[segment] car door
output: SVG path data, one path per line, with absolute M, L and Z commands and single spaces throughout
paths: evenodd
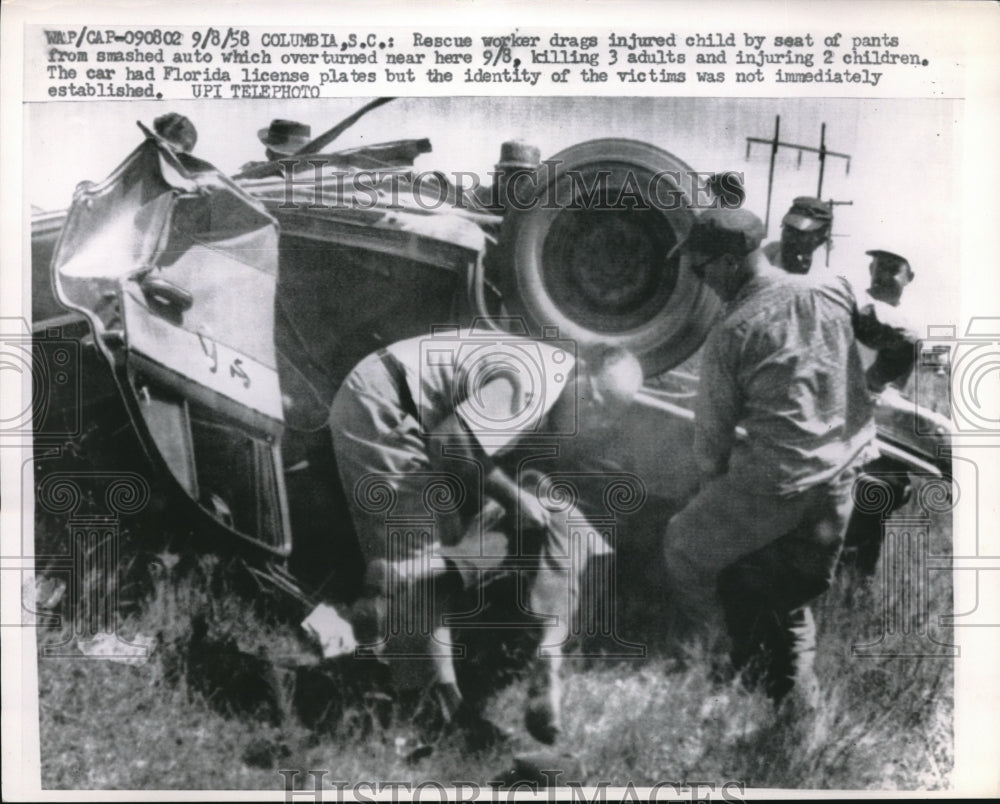
M 283 556 L 291 547 L 280 459 L 283 417 L 274 346 L 274 304 L 278 259 L 278 225 L 265 209 L 207 163 L 174 150 L 147 130 L 145 140 L 103 183 L 79 185 L 53 260 L 54 285 L 62 304 L 87 314 L 99 347 L 110 365 L 146 453 L 174 487 L 228 531 Z

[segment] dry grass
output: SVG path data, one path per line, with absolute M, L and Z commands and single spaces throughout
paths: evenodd
M 192 683 L 190 667 L 181 659 L 194 615 L 206 619 L 213 642 L 272 663 L 303 648 L 294 627 L 251 605 L 210 558 L 155 575 L 143 600 L 120 624 L 120 633 L 157 635 L 158 647 L 149 663 L 139 667 L 82 659 L 39 659 L 39 690 L 43 787 L 62 789 L 283 789 L 285 778 L 278 770 L 298 771 L 296 786 L 312 788 L 308 769 L 327 770 L 326 782 L 376 780 L 486 783 L 511 764 L 511 753 L 541 749 L 522 730 L 523 682 L 514 682 L 489 703 L 489 714 L 518 735 L 513 746 L 471 756 L 456 742 L 443 741 L 430 756 L 410 765 L 400 742 L 415 736 L 398 706 L 368 689 L 348 669 L 324 686 L 308 687 L 289 670 L 278 673 L 287 716 L 281 726 L 264 725 L 258 717 L 242 715 L 210 688 Z M 852 656 L 851 645 L 874 642 L 881 632 L 881 578 L 869 590 L 841 578 L 816 608 L 821 637 L 818 665 L 826 702 L 816 728 L 806 734 L 778 727 L 766 699 L 735 684 L 722 685 L 709 680 L 709 658 L 695 656 L 683 671 L 675 668 L 651 638 L 646 659 L 571 661 L 565 666 L 565 736 L 552 759 L 568 782 L 648 785 L 695 780 L 760 787 L 920 790 L 947 788 L 952 765 L 953 661 L 936 656 L 865 658 Z M 656 626 L 658 611 L 635 602 L 622 608 L 623 630 L 631 636 Z M 951 611 L 950 573 L 934 573 L 929 592 L 932 613 Z M 948 553 L 951 539 L 950 515 L 944 513 L 932 522 L 932 550 Z M 61 632 L 41 632 L 42 643 L 59 641 Z M 308 725 L 295 715 L 296 707 L 314 716 Z

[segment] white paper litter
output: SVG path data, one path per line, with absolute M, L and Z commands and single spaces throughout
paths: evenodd
M 77 640 L 77 648 L 87 657 L 136 666 L 144 665 L 147 661 L 152 652 L 155 638 L 139 634 L 130 637 L 128 641 L 114 633 L 102 632 L 91 638 Z
M 26 579 L 22 584 L 22 625 L 36 625 L 46 618 L 37 616 L 56 609 L 62 600 L 66 589 L 66 583 L 63 579 L 43 576 L 34 576 Z
M 302 627 L 319 641 L 324 659 L 353 653 L 357 645 L 353 629 L 350 623 L 340 615 L 336 608 L 328 604 L 321 603 L 312 611 L 302 623 Z

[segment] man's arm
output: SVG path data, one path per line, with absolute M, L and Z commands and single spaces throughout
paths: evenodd
M 859 342 L 877 351 L 876 358 L 865 374 L 869 389 L 876 393 L 881 392 L 890 383 L 900 386 L 904 385 L 912 372 L 919 342 L 919 335 L 902 314 L 893 307 L 870 300 L 857 299 L 853 308 L 852 322 L 855 335 Z
M 517 482 L 490 458 L 475 436 L 456 413 L 452 413 L 439 423 L 430 433 L 430 439 L 442 441 L 448 445 L 448 454 L 453 457 L 459 457 L 484 467 L 485 492 L 502 504 L 511 515 L 520 510 L 525 526 L 542 528 L 547 527 L 549 522 L 548 512 L 541 504 L 536 496 L 518 486 Z
M 886 348 L 879 350 L 875 360 L 866 372 L 867 385 L 872 392 L 879 393 L 891 384 L 901 387 L 905 385 L 911 375 L 915 361 L 915 344 L 908 344 L 900 347 Z
M 710 334 L 704 349 L 696 408 L 694 451 L 702 481 L 726 471 L 735 437 L 735 428 L 738 422 L 741 408 L 741 397 L 735 371 L 736 357 L 733 353 L 729 333 L 723 330 L 716 330 Z
M 920 335 L 899 309 L 873 299 L 864 292 L 860 292 L 844 277 L 838 277 L 838 282 L 823 283 L 823 288 L 837 297 L 851 312 L 853 332 L 857 341 L 877 353 L 875 359 L 866 372 L 866 378 L 869 390 L 878 395 L 889 384 L 904 385 L 912 372 Z

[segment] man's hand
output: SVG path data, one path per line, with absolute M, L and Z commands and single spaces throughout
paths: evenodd
M 536 494 L 526 488 L 522 488 L 499 467 L 494 467 L 486 479 L 486 492 L 504 505 L 508 512 L 518 510 L 522 526 L 528 529 L 549 529 L 552 524 L 552 514 L 541 502 Z
M 544 506 L 536 495 L 526 490 L 521 490 L 519 497 L 519 504 L 523 526 L 530 529 L 547 530 L 551 528 L 551 519 L 552 513 Z

